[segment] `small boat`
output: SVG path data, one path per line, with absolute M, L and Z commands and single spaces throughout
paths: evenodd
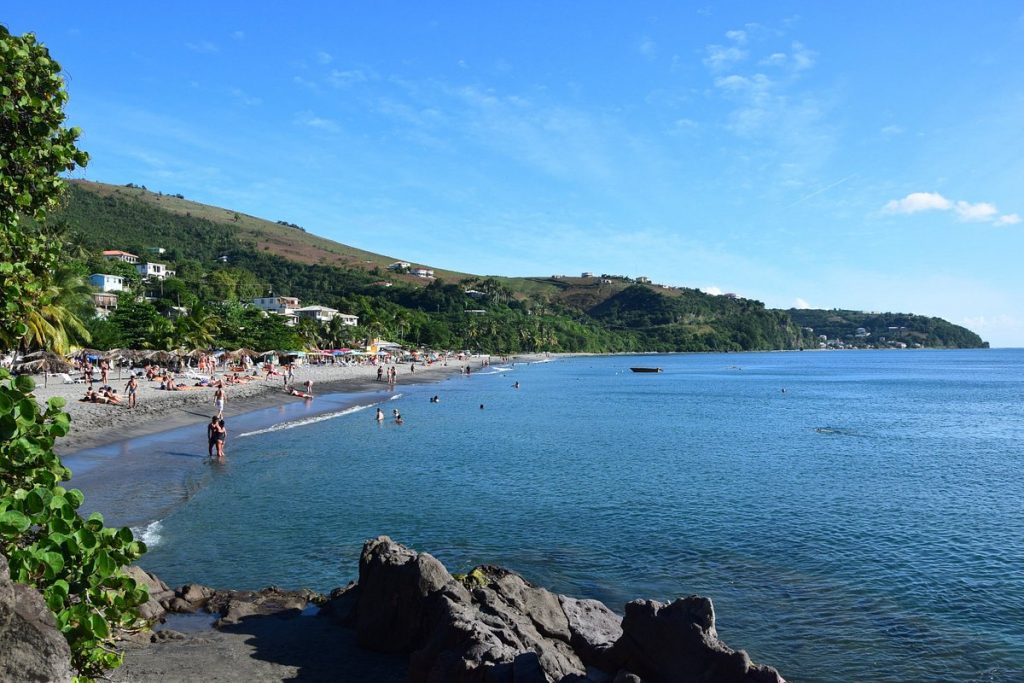
M 662 368 L 658 367 L 631 367 L 630 370 L 635 373 L 658 373 L 662 372 Z

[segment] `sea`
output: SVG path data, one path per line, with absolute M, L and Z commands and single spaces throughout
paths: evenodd
M 355 579 L 363 541 L 382 534 L 439 558 L 454 573 L 485 563 L 502 565 L 553 591 L 603 601 L 618 612 L 631 599 L 707 595 L 714 601 L 719 635 L 726 643 L 778 668 L 788 681 L 1023 681 L 1024 667 L 1024 349 L 746 353 L 574 357 L 535 363 L 498 364 L 439 382 L 378 392 L 322 396 L 232 418 L 224 463 L 209 461 L 202 424 L 76 454 L 66 459 L 87 499 L 83 509 L 103 511 L 108 523 L 132 526 L 151 548 L 139 563 L 174 586 L 193 581 L 217 587 L 256 588 L 271 585 L 327 591 Z M 633 373 L 634 366 L 661 367 L 661 373 Z M 375 421 L 378 405 L 388 419 Z

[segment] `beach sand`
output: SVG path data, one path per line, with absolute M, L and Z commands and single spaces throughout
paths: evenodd
M 84 403 L 79 401 L 86 391 L 87 384 L 62 384 L 60 378 L 50 377 L 45 387 L 42 376 L 35 376 L 37 384 L 34 394 L 42 405 L 51 397 L 62 396 L 67 402 L 64 410 L 71 415 L 71 430 L 67 436 L 57 440 L 56 449 L 62 457 L 81 450 L 112 444 L 129 439 L 206 421 L 215 413 L 213 388 L 191 388 L 181 391 L 160 391 L 157 382 L 140 380 L 137 407 L 128 410 L 124 387 L 130 374 L 122 370 L 120 380 L 115 369 L 111 374 L 109 383 L 122 397 L 122 405 Z M 313 380 L 313 395 L 378 390 L 388 387 L 386 383 L 376 381 L 377 365 L 310 365 L 296 367 L 293 386 L 301 390 L 306 380 Z M 227 385 L 224 416 L 228 417 L 284 403 L 304 400 L 287 394 L 281 376 L 272 376 L 267 382 L 262 374 L 248 383 Z M 475 371 L 488 360 L 484 355 L 461 361 L 453 359 L 428 365 L 417 364 L 413 372 L 408 363 L 396 365 L 398 376 L 397 387 L 435 381 L 464 371 L 466 365 Z M 536 359 L 542 356 L 522 356 L 514 358 L 517 362 Z M 192 385 L 195 380 L 179 380 Z

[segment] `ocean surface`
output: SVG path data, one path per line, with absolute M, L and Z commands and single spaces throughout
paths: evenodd
M 483 563 L 501 564 L 554 591 L 601 600 L 618 610 L 633 597 L 667 599 L 699 592 L 714 599 L 720 636 L 758 661 L 776 666 L 789 681 L 1024 681 L 1024 350 L 874 351 L 587 357 L 492 368 L 430 385 L 399 387 L 397 392 L 319 397 L 230 420 L 226 463 L 208 462 L 203 424 L 69 457 L 88 508 L 103 511 L 109 523 L 131 525 L 152 545 L 141 564 L 174 585 L 192 581 L 220 587 L 304 586 L 325 591 L 355 578 L 362 542 L 381 533 L 436 556 L 455 572 Z M 636 365 L 663 367 L 661 374 L 631 374 Z M 390 417 L 380 426 L 373 420 L 376 402 Z M 390 420 L 391 409 L 401 410 L 404 425 Z

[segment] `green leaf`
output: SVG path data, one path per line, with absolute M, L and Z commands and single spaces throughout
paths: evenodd
M 15 386 L 20 392 L 27 394 L 32 392 L 35 386 L 34 380 L 30 377 L 26 375 L 19 375 L 14 379 Z
M 12 533 L 19 534 L 27 530 L 31 524 L 30 518 L 16 510 L 8 510 L 0 514 L 0 533 L 8 534 Z

